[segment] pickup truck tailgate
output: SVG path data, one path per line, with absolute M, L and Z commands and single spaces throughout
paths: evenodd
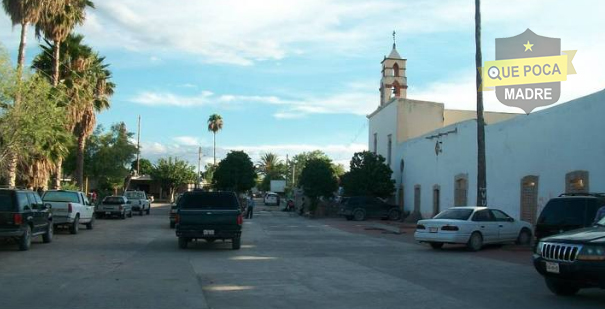
M 240 213 L 240 210 L 227 210 L 197 209 L 180 209 L 178 212 L 180 228 L 189 229 L 201 229 L 228 227 L 234 228 L 239 225 L 237 224 Z

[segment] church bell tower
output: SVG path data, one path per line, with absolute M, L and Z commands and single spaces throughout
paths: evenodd
M 407 86 L 406 67 L 406 59 L 402 59 L 396 48 L 396 37 L 395 39 L 396 32 L 393 30 L 393 46 L 392 50 L 388 56 L 386 56 L 382 62 L 382 74 L 380 90 L 381 96 L 381 106 L 387 103 L 394 98 L 406 98 L 408 85 Z

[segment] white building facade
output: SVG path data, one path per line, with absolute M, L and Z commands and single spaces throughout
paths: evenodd
M 505 210 L 509 215 L 534 223 L 539 212 L 549 199 L 565 192 L 605 192 L 605 104 L 605 91 L 601 91 L 527 116 L 522 115 L 510 120 L 486 126 L 487 190 L 488 206 Z M 442 210 L 453 206 L 472 205 L 476 203 L 477 161 L 476 120 L 469 120 L 436 130 L 398 145 L 395 157 L 406 161 L 403 174 L 398 170 L 394 170 L 394 177 L 400 186 L 403 180 L 405 209 L 418 211 L 425 218 L 430 217 Z
M 489 206 L 502 209 L 512 216 L 534 223 L 541 209 L 549 199 L 565 192 L 605 192 L 605 110 L 605 90 L 597 93 L 529 115 L 486 112 L 487 197 Z M 405 74 L 406 59 L 401 59 L 394 45 L 391 54 L 383 60 L 380 103 L 376 111 L 368 115 L 369 123 L 368 149 L 385 157 L 392 170 L 397 189 L 395 199 L 400 206 L 424 218 L 430 217 L 442 210 L 450 207 L 476 204 L 477 160 L 476 113 L 472 111 L 447 110 L 442 103 L 407 99 L 407 78 Z

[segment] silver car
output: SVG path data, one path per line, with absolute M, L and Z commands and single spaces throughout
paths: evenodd
M 127 216 L 132 218 L 132 209 L 131 202 L 124 196 L 106 196 L 103 200 L 98 206 L 95 212 L 99 218 L 103 217 L 107 217 L 116 216 L 124 220 Z

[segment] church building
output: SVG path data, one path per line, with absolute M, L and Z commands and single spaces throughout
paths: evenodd
M 605 138 L 598 136 L 605 131 L 605 123 L 600 119 L 605 113 L 605 90 L 594 94 L 529 115 L 505 113 L 485 112 L 486 131 L 487 185 L 488 206 L 503 210 L 512 216 L 534 223 L 541 208 L 550 198 L 565 192 L 605 191 Z M 397 189 L 394 199 L 400 206 L 422 218 L 428 218 L 442 210 L 454 206 L 475 205 L 477 170 L 476 111 L 446 110 L 443 103 L 408 99 L 406 66 L 407 60 L 401 57 L 394 42 L 391 53 L 382 60 L 382 74 L 380 86 L 380 103 L 376 110 L 367 116 L 369 121 L 368 149 L 385 157 L 392 170 Z

